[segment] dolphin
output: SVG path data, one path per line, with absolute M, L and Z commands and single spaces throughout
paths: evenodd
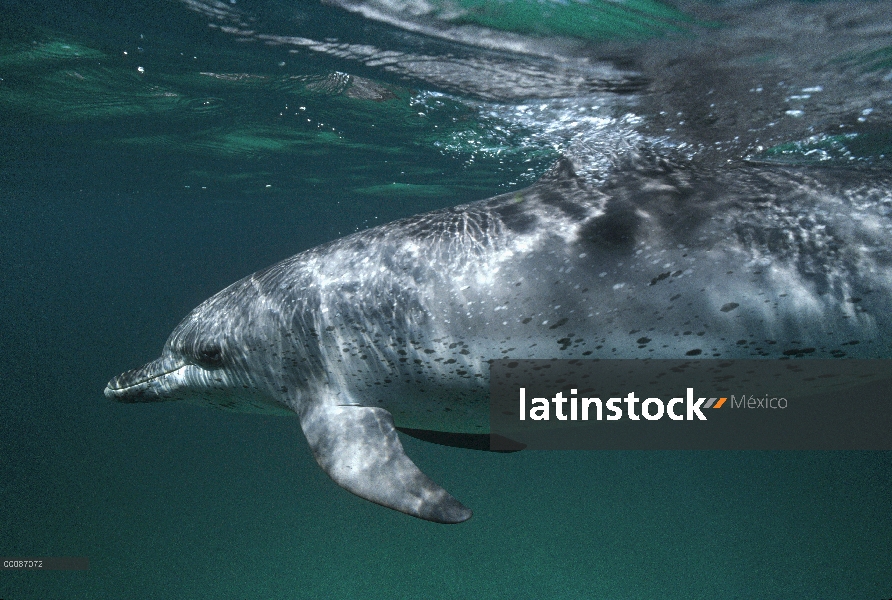
M 658 163 L 595 189 L 577 176 L 569 159 L 561 159 L 532 187 L 475 202 L 402 219 L 314 247 L 234 283 L 193 310 L 170 335 L 158 359 L 110 380 L 104 395 L 124 403 L 183 399 L 235 410 L 296 414 L 318 464 L 337 484 L 360 497 L 422 519 L 454 524 L 471 518 L 472 512 L 418 469 L 404 451 L 396 429 L 436 442 L 439 433 L 460 446 L 487 435 L 489 362 L 496 358 L 887 357 L 892 269 L 885 243 L 887 226 L 871 228 L 851 217 L 853 209 L 799 172 L 754 171 L 734 181 L 690 181 L 690 176 Z

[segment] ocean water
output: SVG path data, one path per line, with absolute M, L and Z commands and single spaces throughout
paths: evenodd
M 534 182 L 558 157 L 568 156 L 589 184 L 612 194 L 639 188 L 723 191 L 784 206 L 785 198 L 817 198 L 836 207 L 831 214 L 795 202 L 771 231 L 793 235 L 849 222 L 851 249 L 886 273 L 892 219 L 892 2 L 696 2 L 541 0 L 374 1 L 172 0 L 126 4 L 100 0 L 0 2 L 0 556 L 85 556 L 91 561 L 87 572 L 0 572 L 2 600 L 97 598 L 742 598 L 892 599 L 892 452 L 521 452 L 507 455 L 448 448 L 404 438 L 405 448 L 422 470 L 476 511 L 473 520 L 452 527 L 423 522 L 358 499 L 336 486 L 314 463 L 296 419 L 234 414 L 180 404 L 122 405 L 102 397 L 109 377 L 155 358 L 172 328 L 198 303 L 237 279 L 306 248 L 394 219 L 519 189 Z M 871 355 L 891 359 L 892 332 L 882 333 Z

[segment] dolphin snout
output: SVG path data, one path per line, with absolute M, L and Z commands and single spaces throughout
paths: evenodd
M 165 381 L 165 376 L 184 367 L 185 363 L 181 359 L 168 357 L 162 357 L 148 363 L 142 367 L 125 372 L 111 379 L 104 390 L 104 394 L 107 398 L 118 401 L 130 403 L 139 402 L 150 402 L 169 399 L 171 388 L 170 382 Z

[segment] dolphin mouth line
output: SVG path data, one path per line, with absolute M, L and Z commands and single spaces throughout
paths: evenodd
M 115 377 L 109 381 L 104 391 L 107 397 L 124 395 L 131 391 L 144 388 L 153 381 L 182 369 L 187 366 L 182 361 L 162 358 L 151 362 L 140 368 L 125 372 Z
M 108 389 L 114 392 L 124 392 L 133 388 L 149 383 L 155 379 L 159 378 L 183 368 L 183 366 L 173 368 L 147 377 L 141 380 L 122 387 L 112 387 L 112 381 L 107 386 Z

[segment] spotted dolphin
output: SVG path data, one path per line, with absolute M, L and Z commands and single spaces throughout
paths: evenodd
M 312 248 L 236 282 L 195 308 L 170 335 L 159 359 L 110 380 L 104 395 L 123 402 L 188 399 L 237 410 L 296 413 L 317 462 L 336 483 L 358 496 L 419 518 L 453 524 L 470 518 L 472 512 L 421 472 L 405 454 L 396 429 L 422 436 L 440 431 L 469 439 L 487 434 L 489 361 L 498 358 L 564 358 L 795 357 L 888 356 L 882 331 L 889 331 L 891 268 L 882 228 L 874 231 L 846 217 L 851 209 L 793 185 L 783 202 L 719 185 L 693 185 L 658 167 L 631 180 L 593 188 L 577 177 L 569 160 L 562 159 L 531 188 L 403 219 Z

